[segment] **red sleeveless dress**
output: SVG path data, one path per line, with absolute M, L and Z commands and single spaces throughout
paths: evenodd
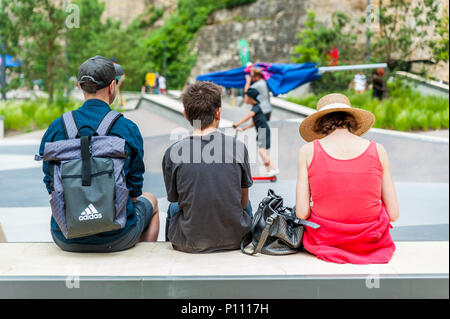
M 314 155 L 308 171 L 310 188 L 313 205 L 309 220 L 322 226 L 317 230 L 305 226 L 303 241 L 305 249 L 319 258 L 328 262 L 361 264 L 388 263 L 396 249 L 389 231 L 391 227 L 388 213 L 381 201 L 381 194 L 383 169 L 378 154 L 376 143 L 372 140 L 369 146 L 362 154 L 355 158 L 347 160 L 342 160 L 331 157 L 322 147 L 319 141 L 314 140 Z

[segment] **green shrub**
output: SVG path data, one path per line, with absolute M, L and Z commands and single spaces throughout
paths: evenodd
M 395 121 L 395 126 L 397 130 L 404 131 L 408 130 L 409 121 L 408 112 L 404 110 L 403 110 L 396 116 Z
M 23 132 L 27 132 L 38 129 L 45 129 L 64 112 L 72 110 L 79 106 L 73 101 L 64 101 L 63 99 L 57 98 L 54 103 L 50 104 L 45 99 L 24 101 L 12 101 L 0 102 L 0 115 L 4 116 L 5 120 L 5 130 L 15 130 Z
M 434 113 L 431 117 L 430 122 L 430 126 L 434 128 L 435 129 L 440 129 L 441 127 L 441 113 Z
M 434 96 L 423 96 L 411 87 L 399 81 L 395 81 L 392 83 L 388 83 L 389 93 L 389 97 L 381 101 L 372 98 L 372 92 L 368 91 L 362 94 L 356 94 L 352 91 L 348 90 L 341 90 L 340 93 L 345 94 L 351 102 L 352 106 L 364 109 L 373 113 L 376 117 L 376 121 L 374 127 L 398 130 L 402 131 L 415 130 L 423 130 L 449 128 L 449 99 L 444 97 Z M 327 93 L 321 92 L 318 94 L 310 94 L 302 98 L 287 98 L 291 101 L 315 109 L 318 100 Z
M 448 129 L 449 127 L 449 109 L 447 105 L 447 109 L 442 111 L 441 112 L 441 117 L 440 115 L 441 121 L 441 127 L 444 128 Z

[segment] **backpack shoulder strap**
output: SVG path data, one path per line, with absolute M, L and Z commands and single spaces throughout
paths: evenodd
M 75 139 L 78 133 L 78 130 L 72 111 L 70 111 L 63 114 L 62 117 L 63 126 L 65 130 L 66 136 L 69 139 Z
M 122 114 L 114 110 L 110 110 L 105 116 L 99 125 L 96 131 L 96 133 L 100 136 L 107 136 L 110 130 L 118 119 L 118 118 L 122 116 Z

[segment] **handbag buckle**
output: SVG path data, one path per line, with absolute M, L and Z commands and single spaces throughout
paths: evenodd
M 273 218 L 269 216 L 268 218 L 267 216 L 266 222 L 268 225 L 272 225 L 274 220 L 273 219 Z

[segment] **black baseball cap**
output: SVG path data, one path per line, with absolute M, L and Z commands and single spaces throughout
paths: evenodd
M 118 64 L 112 62 L 112 61 L 101 56 L 95 56 L 85 61 L 79 68 L 77 77 L 78 81 L 81 86 L 85 85 L 94 86 L 95 84 L 95 89 L 98 90 L 102 89 L 108 86 L 116 77 L 124 74 L 123 68 Z
M 254 100 L 258 103 L 259 103 L 259 100 L 257 98 L 259 94 L 259 93 L 256 89 L 252 88 L 249 88 L 245 94 Z

